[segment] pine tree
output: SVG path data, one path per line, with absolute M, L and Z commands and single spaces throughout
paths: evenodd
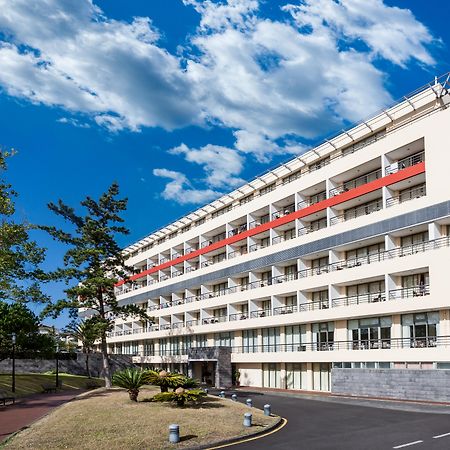
M 113 317 L 139 317 L 144 320 L 151 320 L 144 311 L 136 305 L 119 305 L 115 295 L 114 285 L 121 279 L 127 279 L 131 269 L 126 266 L 123 253 L 116 240 L 116 234 L 126 235 L 130 231 L 121 225 L 124 221 L 119 214 L 126 210 L 127 199 L 117 199 L 120 187 L 114 182 L 109 188 L 97 201 L 88 196 L 81 204 L 85 211 L 85 215 L 80 215 L 71 207 L 59 200 L 58 204 L 50 203 L 47 207 L 57 215 L 65 219 L 71 225 L 71 231 L 66 231 L 50 226 L 39 227 L 46 231 L 56 240 L 69 246 L 64 258 L 64 266 L 53 273 L 53 279 L 64 279 L 68 282 L 76 281 L 75 285 L 65 290 L 67 298 L 48 304 L 44 312 L 55 316 L 68 307 L 74 313 L 78 308 L 82 308 L 97 318 L 100 331 L 101 349 L 106 388 L 111 387 L 111 374 L 108 356 L 106 336 L 113 324 Z
M 0 301 L 18 301 L 23 303 L 34 302 L 44 302 L 48 300 L 47 296 L 43 294 L 40 288 L 40 282 L 44 280 L 44 273 L 38 268 L 45 258 L 45 251 L 30 239 L 29 232 L 34 227 L 30 224 L 20 223 L 14 220 L 15 207 L 13 199 L 18 195 L 4 179 L 3 175 L 7 168 L 6 160 L 15 152 L 7 152 L 0 149 Z

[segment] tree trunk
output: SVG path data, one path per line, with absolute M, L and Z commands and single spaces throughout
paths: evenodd
M 105 382 L 105 386 L 107 389 L 111 388 L 112 384 L 111 379 L 111 373 L 109 360 L 108 355 L 108 351 L 106 339 L 106 333 L 103 332 L 101 338 L 101 350 L 103 363 L 103 367 Z
M 136 402 L 138 397 L 139 391 L 138 389 L 130 389 L 132 390 L 128 390 L 130 400 Z
M 85 366 L 86 364 L 86 371 L 88 378 L 91 378 L 91 376 L 89 364 L 89 352 L 90 354 L 89 350 L 87 350 L 86 355 Z

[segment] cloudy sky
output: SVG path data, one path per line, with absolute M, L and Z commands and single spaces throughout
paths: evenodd
M 126 217 L 131 235 L 121 241 L 124 246 L 238 185 L 384 107 L 450 69 L 450 31 L 445 21 L 450 15 L 450 3 L 442 0 L 307 0 L 297 1 L 259 0 L 137 0 L 129 1 L 81 0 L 0 0 L 0 145 L 20 152 L 11 162 L 8 177 L 19 193 L 18 207 L 20 217 L 35 223 L 54 224 L 56 219 L 47 211 L 46 204 L 59 198 L 74 205 L 86 195 L 99 195 L 116 179 L 130 202 Z M 49 251 L 49 265 L 58 260 L 62 250 L 46 238 L 42 238 Z

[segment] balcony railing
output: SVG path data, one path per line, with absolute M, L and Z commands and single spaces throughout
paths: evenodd
M 323 201 L 327 199 L 326 191 L 323 191 L 300 202 L 298 202 L 297 207 L 298 210 L 303 209 L 319 202 Z
M 395 173 L 408 167 L 410 167 L 425 161 L 425 151 L 420 152 L 400 160 L 385 167 L 385 170 L 387 175 Z
M 177 322 L 172 324 L 172 329 L 179 329 L 184 327 L 185 326 L 184 322 Z
M 243 313 L 238 313 L 230 314 L 229 317 L 229 321 L 245 320 L 249 318 L 249 316 L 248 312 L 245 313 L 241 312 Z
M 265 248 L 269 246 L 269 243 L 263 243 L 265 244 L 259 243 L 254 243 L 256 244 L 252 244 L 249 248 L 249 252 L 257 251 L 257 250 Z
M 183 270 L 180 270 L 172 272 L 172 278 L 180 276 L 184 274 Z
M 247 230 L 247 224 L 242 224 L 237 226 L 228 232 L 228 236 L 231 237 L 239 234 Z
M 319 267 L 304 269 L 300 271 L 289 274 L 281 275 L 267 279 L 230 287 L 196 296 L 191 296 L 184 299 L 177 300 L 178 304 L 187 303 L 245 291 L 251 289 L 263 288 L 272 285 L 291 281 L 306 277 L 321 275 L 336 271 L 358 267 L 364 265 L 383 261 L 436 249 L 450 246 L 450 236 L 446 236 L 438 239 L 403 247 L 400 247 L 346 260 L 343 260 Z M 314 309 L 326 309 L 327 301 L 319 301 L 306 303 L 298 305 L 299 311 L 308 311 Z M 149 307 L 150 311 L 174 306 L 175 302 L 168 302 L 161 305 L 154 305 Z M 332 306 L 341 306 L 345 304 L 346 298 L 338 298 L 332 300 Z M 360 295 L 359 300 L 348 297 L 348 302 L 355 301 L 364 302 L 364 296 Z M 373 294 L 367 294 L 375 303 L 378 293 Z M 413 291 L 418 288 L 407 288 L 404 294 L 405 298 L 408 294 L 408 289 Z M 428 284 L 425 288 L 425 292 L 429 291 Z M 401 294 L 394 294 L 400 297 Z
M 275 220 L 279 218 L 290 214 L 294 212 L 295 210 L 295 204 L 291 204 L 283 208 L 279 211 L 272 213 L 272 220 Z
M 295 229 L 291 229 L 291 230 L 286 231 L 284 235 L 277 236 L 272 239 L 272 244 L 276 244 L 282 242 L 290 240 L 296 237 L 296 234 Z
M 350 220 L 359 217 L 370 214 L 374 212 L 382 210 L 382 200 L 378 199 L 377 201 L 372 202 L 353 208 L 348 209 L 344 213 L 331 218 L 330 223 L 332 225 Z
M 328 299 L 322 299 L 324 300 L 313 301 L 305 303 L 300 304 L 299 307 L 299 311 L 311 311 L 316 310 L 329 309 L 330 305 Z
M 206 325 L 207 324 L 213 324 L 225 322 L 227 321 L 227 316 L 225 315 L 220 315 L 222 316 L 217 316 L 208 318 L 204 318 L 202 321 L 202 324 Z
M 196 270 L 198 270 L 198 266 L 189 266 L 188 268 L 187 266 L 185 272 L 188 273 L 192 272 Z
M 273 315 L 281 315 L 293 313 L 297 312 L 298 310 L 296 305 L 291 305 L 287 306 L 275 307 L 273 311 Z
M 314 222 L 307 226 L 298 229 L 298 236 L 300 236 L 314 232 L 327 227 L 327 219 L 323 217 L 323 220 L 316 222 Z
M 390 207 L 394 205 L 403 203 L 407 201 L 426 196 L 426 185 L 424 184 L 419 186 L 415 187 L 403 192 L 396 196 L 389 198 L 386 203 L 386 207 Z
M 228 254 L 228 259 L 232 259 L 238 256 L 243 256 L 241 255 L 247 254 L 247 250 L 246 249 L 244 250 L 237 250 L 233 251 Z
M 361 176 L 345 182 L 338 186 L 330 190 L 329 194 L 331 198 L 332 197 L 355 188 L 366 184 L 382 177 L 382 172 L 381 168 Z
M 261 310 L 257 310 L 250 312 L 250 318 L 257 318 L 271 316 L 271 310 L 269 309 L 259 309 Z
M 430 286 L 423 284 L 412 287 L 408 287 L 392 290 L 389 291 L 389 298 L 392 299 L 404 298 L 419 297 L 425 296 L 430 294 Z
M 187 321 L 186 322 L 186 327 L 190 327 L 199 325 L 200 321 L 198 320 L 189 320 Z
M 202 248 L 204 248 L 215 243 L 225 239 L 226 238 L 226 234 L 227 233 L 223 232 L 210 238 L 202 242 L 200 246 Z
M 344 297 L 337 298 L 332 300 L 332 307 L 346 306 L 353 305 L 363 303 L 370 303 L 381 302 L 386 300 L 386 292 L 377 292 L 375 293 L 370 293 L 360 294 Z

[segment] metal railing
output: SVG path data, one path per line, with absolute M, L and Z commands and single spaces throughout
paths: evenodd
M 386 292 L 381 292 L 360 294 L 332 299 L 332 307 L 346 306 L 364 303 L 370 303 L 381 302 L 386 300 Z
M 387 207 L 390 207 L 394 205 L 403 203 L 414 199 L 419 198 L 426 196 L 426 184 L 421 185 L 404 191 L 398 195 L 387 199 L 386 204 Z
M 247 224 L 242 224 L 237 226 L 228 232 L 228 236 L 231 237 L 239 234 L 245 232 L 243 231 L 247 231 Z
M 265 248 L 269 246 L 270 244 L 268 243 L 264 244 L 258 243 L 256 243 L 249 246 L 249 252 L 257 251 L 257 250 Z
M 382 210 L 382 199 L 377 200 L 354 208 L 347 209 L 344 213 L 331 218 L 330 225 L 333 225 L 353 219 L 376 212 Z
M 219 234 L 209 238 L 201 243 L 200 246 L 200 248 L 204 248 L 209 246 L 226 238 L 226 232 L 223 232 Z
M 249 316 L 248 312 L 244 313 L 238 313 L 230 314 L 229 317 L 229 321 L 245 320 L 249 318 Z
M 293 239 L 293 238 L 297 237 L 295 229 L 290 229 L 292 230 L 287 230 L 284 234 L 284 235 L 277 236 L 272 239 L 272 244 L 275 244 Z
M 295 204 L 292 204 L 282 208 L 282 210 L 272 213 L 272 220 L 275 220 L 281 217 L 283 217 L 292 213 L 295 211 Z
M 324 300 L 313 301 L 305 303 L 300 304 L 299 307 L 299 311 L 303 312 L 316 310 L 329 309 L 330 305 L 330 304 L 328 299 L 322 299 Z
M 303 209 L 312 205 L 318 203 L 327 199 L 326 191 L 321 191 L 323 192 L 318 193 L 313 196 L 309 197 L 306 199 L 297 203 L 297 210 Z
M 203 319 L 202 322 L 203 325 L 209 324 L 213 324 L 225 322 L 227 321 L 227 316 L 225 315 L 220 315 L 222 316 L 217 316 Z
M 314 232 L 327 227 L 327 219 L 323 217 L 323 220 L 313 222 L 309 225 L 298 229 L 298 233 L 297 231 L 298 236 L 300 236 Z
M 406 287 L 389 291 L 389 299 L 407 298 L 416 297 L 422 297 L 430 294 L 430 285 L 421 284 L 416 286 L 410 287 Z
M 238 256 L 241 256 L 248 253 L 246 249 L 244 250 L 237 250 L 233 251 L 228 254 L 228 259 L 232 259 Z
M 254 318 L 267 317 L 272 315 L 271 309 L 262 309 L 258 310 L 252 311 L 250 313 L 250 318 Z
M 298 310 L 296 305 L 289 305 L 287 306 L 275 307 L 273 310 L 273 315 L 281 315 L 293 313 L 297 312 Z
M 382 172 L 381 168 L 371 172 L 353 179 L 349 180 L 334 188 L 329 191 L 330 197 L 335 196 L 344 192 L 346 192 L 360 186 L 364 185 L 382 177 Z
M 386 175 L 392 174 L 404 169 L 415 165 L 425 161 L 425 151 L 422 151 L 415 154 L 400 160 L 385 167 Z
M 189 320 L 187 321 L 186 322 L 186 327 L 196 326 L 199 325 L 200 321 L 198 320 Z

